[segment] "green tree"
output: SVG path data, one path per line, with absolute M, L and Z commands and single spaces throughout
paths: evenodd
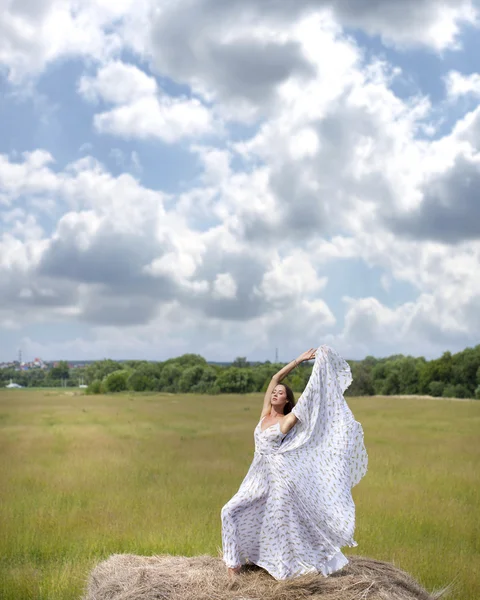
M 346 391 L 346 395 L 351 396 L 356 396 L 373 395 L 375 391 L 372 375 L 372 366 L 370 366 L 363 361 L 359 361 L 351 364 L 352 377 L 353 379 L 352 383 Z
M 129 390 L 140 392 L 147 391 L 152 391 L 157 390 L 158 382 L 155 378 L 145 374 L 140 368 L 138 371 L 133 371 L 128 378 L 127 382 L 127 386 Z
M 233 367 L 242 368 L 248 368 L 250 365 L 246 358 L 247 357 L 238 357 L 233 361 L 232 365 Z
M 95 380 L 88 385 L 86 389 L 86 394 L 90 395 L 95 394 L 99 394 L 104 393 L 104 388 L 102 382 L 99 380 Z
M 159 389 L 164 391 L 171 392 L 176 392 L 177 390 L 178 381 L 182 374 L 183 370 L 181 366 L 175 362 L 171 362 L 167 361 L 162 370 L 159 381 Z
M 467 348 L 453 357 L 453 383 L 464 385 L 472 395 L 477 385 L 477 371 L 480 365 L 480 346 L 476 348 Z
M 68 379 L 70 375 L 70 371 L 68 363 L 65 361 L 59 361 L 57 365 L 50 369 L 48 374 L 48 378 L 53 381 L 57 381 Z
M 388 372 L 387 363 L 385 359 L 380 361 L 373 367 L 371 372 L 374 390 L 375 394 L 385 394 L 386 392 L 384 391 Z
M 218 373 L 221 367 L 207 366 L 203 371 L 202 377 L 198 383 L 194 384 L 190 390 L 192 393 L 219 394 L 220 390 L 216 384 Z
M 47 372 L 42 369 L 36 368 L 28 371 L 28 375 L 26 383 L 27 387 L 41 387 L 45 386 L 47 379 Z
M 444 382 L 438 381 L 433 381 L 431 382 L 430 382 L 428 390 L 429 394 L 435 397 L 441 397 L 443 394 L 444 389 L 446 384 Z
M 97 361 L 87 366 L 85 370 L 86 379 L 87 383 L 95 380 L 99 380 L 101 381 L 105 378 L 110 374 L 114 372 L 122 369 L 122 364 L 110 359 L 104 359 L 106 360 Z
M 174 362 L 173 363 L 181 367 L 189 367 L 199 365 L 206 366 L 207 362 L 202 356 L 195 354 L 185 354 L 181 356 L 167 361 L 166 360 L 166 364 Z
M 468 386 L 463 384 L 455 384 L 454 389 L 454 397 L 459 398 L 469 398 L 473 396 L 475 392 L 471 392 Z
M 246 393 L 254 391 L 255 385 L 252 373 L 247 369 L 242 369 L 235 367 L 229 367 L 220 374 L 217 380 L 217 385 L 221 392 L 226 393 Z
M 445 397 L 456 397 L 456 395 L 455 386 L 452 384 L 446 384 L 443 391 L 442 396 Z
M 266 364 L 259 365 L 254 368 L 250 369 L 250 371 L 254 380 L 254 391 L 265 391 L 273 375 L 277 373 L 280 369 L 275 366 L 276 365 Z M 266 387 L 263 390 L 264 382 L 268 380 Z
M 128 390 L 128 380 L 130 375 L 130 371 L 125 369 L 121 369 L 123 370 L 118 370 L 111 373 L 106 377 L 103 383 L 106 391 L 110 393 L 114 393 Z
M 183 369 L 181 375 L 178 380 L 177 387 L 178 392 L 190 392 L 194 386 L 199 384 L 202 378 L 204 371 L 204 367 L 200 365 L 196 365 Z

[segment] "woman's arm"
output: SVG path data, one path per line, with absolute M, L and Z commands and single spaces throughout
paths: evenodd
M 282 381 L 296 366 L 302 362 L 310 360 L 314 358 L 316 349 L 312 347 L 310 350 L 303 353 L 299 357 L 283 367 L 280 371 L 273 376 L 270 382 L 264 397 L 264 402 L 261 414 L 261 419 L 271 411 L 271 396 L 276 385 Z M 292 423 L 290 427 L 291 428 L 294 423 Z M 295 418 L 294 415 L 291 416 Z

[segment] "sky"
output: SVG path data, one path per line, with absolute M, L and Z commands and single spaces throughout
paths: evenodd
M 259 0 L 0 0 L 0 361 L 14 360 L 21 348 L 24 360 L 163 359 L 195 352 L 212 361 L 229 361 L 240 355 L 255 360 L 291 360 L 310 347 L 328 344 L 351 360 L 402 353 L 430 359 L 480 343 L 480 1 L 474 0 Z

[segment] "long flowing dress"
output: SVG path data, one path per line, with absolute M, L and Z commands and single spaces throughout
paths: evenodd
M 238 491 L 221 510 L 223 559 L 227 566 L 234 567 L 250 562 L 264 568 L 277 580 L 294 577 L 311 572 L 318 572 L 326 576 L 340 569 L 349 562 L 341 550 L 342 546 L 358 546 L 353 537 L 355 526 L 355 506 L 350 491 L 367 472 L 368 458 L 364 443 L 362 426 L 355 419 L 343 396 L 352 379 L 349 364 L 331 348 L 324 345 L 317 349 L 312 373 L 305 389 L 292 411 L 299 420 L 287 434 L 283 434 L 278 423 L 262 431 L 260 421 L 254 430 L 255 450 L 253 461 Z

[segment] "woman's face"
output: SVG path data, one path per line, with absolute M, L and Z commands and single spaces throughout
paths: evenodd
M 285 387 L 282 385 L 277 385 L 274 389 L 272 393 L 271 402 L 272 405 L 279 408 L 285 406 L 288 400 Z

